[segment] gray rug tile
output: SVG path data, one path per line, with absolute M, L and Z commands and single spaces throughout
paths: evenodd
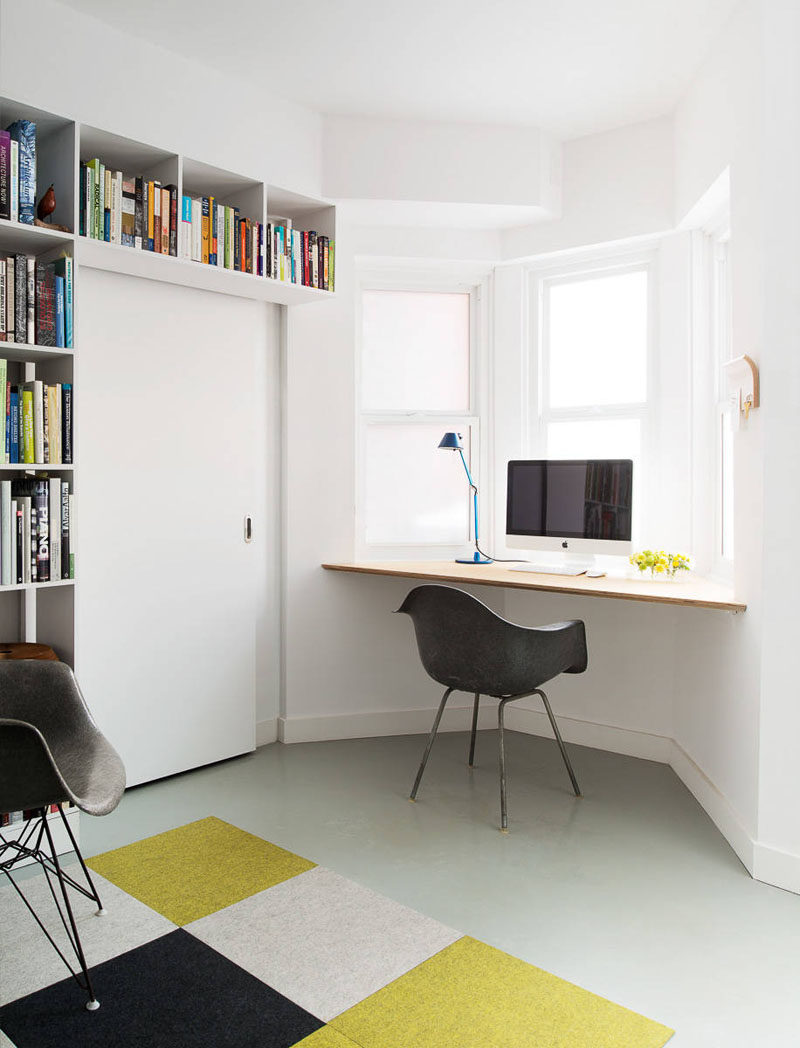
M 455 941 L 461 934 L 419 913 L 359 885 L 320 866 L 184 927 L 197 937 L 323 1021 L 328 1021 Z
M 0 1006 L 68 977 L 68 971 L 11 885 L 5 883 L 0 890 Z M 107 913 L 102 917 L 95 916 L 96 904 L 72 890 L 70 896 L 87 961 L 91 967 L 174 930 L 175 925 L 98 875 L 92 875 Z M 24 880 L 21 887 L 42 921 L 69 959 L 68 942 L 43 874 Z M 78 866 L 69 866 L 69 873 L 79 880 Z

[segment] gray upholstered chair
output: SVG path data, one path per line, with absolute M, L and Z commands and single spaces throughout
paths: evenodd
M 30 810 L 35 814 L 25 824 L 21 835 L 14 840 L 5 827 L 0 828 L 0 873 L 4 873 L 80 986 L 88 993 L 87 1009 L 98 1008 L 69 895 L 71 889 L 96 902 L 99 917 L 105 912 L 62 807 L 63 802 L 71 802 L 87 814 L 104 815 L 115 809 L 125 789 L 125 771 L 120 757 L 95 724 L 70 667 L 62 662 L 24 660 L 0 662 L 0 814 Z M 56 906 L 80 971 L 74 968 L 25 897 L 20 883 L 12 875 L 13 868 L 25 861 L 38 863 L 47 877 Z M 47 814 L 56 805 L 87 882 L 83 884 L 61 866 Z M 59 885 L 57 894 L 52 879 Z
M 507 703 L 535 694 L 541 697 L 568 772 L 576 796 L 580 797 L 580 790 L 548 700 L 541 686 L 561 673 L 581 673 L 587 668 L 587 655 L 584 622 L 576 620 L 537 627 L 526 627 L 506 621 L 473 596 L 455 588 L 436 585 L 425 585 L 414 588 L 397 611 L 412 617 L 421 661 L 426 672 L 445 689 L 409 799 L 415 800 L 447 701 L 454 690 L 475 694 L 468 766 L 473 767 L 480 696 L 484 695 L 499 699 L 501 829 L 507 831 L 506 777 L 504 739 L 504 710 Z

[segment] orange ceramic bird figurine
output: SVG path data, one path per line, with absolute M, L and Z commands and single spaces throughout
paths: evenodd
M 52 214 L 56 207 L 56 201 L 53 184 L 52 183 L 46 192 L 38 203 L 37 214 L 40 221 L 43 221 Z

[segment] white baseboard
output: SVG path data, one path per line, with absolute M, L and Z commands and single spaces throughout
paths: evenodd
M 668 764 L 707 813 L 747 870 L 755 879 L 800 894 L 800 857 L 757 842 L 745 828 L 740 817 L 725 796 L 676 741 L 668 737 L 606 724 L 558 716 L 558 724 L 566 742 Z M 434 708 L 419 709 L 286 718 L 261 723 L 257 727 L 257 745 L 263 745 L 278 738 L 283 744 L 426 733 L 430 730 L 435 714 Z M 506 714 L 506 724 L 509 729 L 545 737 L 553 737 L 545 712 L 509 705 Z M 439 731 L 468 731 L 471 724 L 472 704 L 447 706 Z M 496 704 L 485 703 L 480 710 L 479 729 L 496 727 Z
M 756 841 L 754 852 L 754 867 L 752 872 L 755 879 L 800 895 L 800 856 L 782 851 Z
M 430 731 L 436 711 L 431 708 L 399 711 L 384 711 L 297 718 L 278 718 L 278 737 L 282 742 L 290 743 L 412 734 L 424 734 Z M 618 727 L 559 716 L 558 723 L 565 741 L 627 755 L 668 763 L 670 740 L 666 737 Z M 506 724 L 509 729 L 552 738 L 552 731 L 545 713 L 511 705 L 506 709 Z M 471 725 L 472 704 L 447 705 L 439 731 L 468 731 Z M 496 703 L 483 703 L 479 717 L 479 729 L 496 728 Z
M 278 717 L 256 722 L 256 747 L 258 748 L 277 741 L 278 737 Z
M 756 843 L 744 826 L 739 816 L 725 796 L 675 740 L 671 740 L 669 763 L 675 773 L 710 817 L 748 871 L 752 876 L 754 869 L 754 854 Z

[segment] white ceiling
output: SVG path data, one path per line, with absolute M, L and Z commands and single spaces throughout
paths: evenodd
M 64 0 L 71 7 L 231 75 L 249 79 L 255 87 L 329 113 L 537 125 L 564 138 L 597 132 L 671 112 L 739 0 L 434 0 L 227 0 Z

